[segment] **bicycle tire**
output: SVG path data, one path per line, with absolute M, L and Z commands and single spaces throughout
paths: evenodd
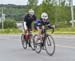
M 41 44 L 38 44 L 37 41 L 39 40 L 36 39 L 37 35 L 35 35 L 34 38 L 34 43 L 35 51 L 36 53 L 40 53 L 41 51 Z
M 35 50 L 34 41 L 33 36 L 30 37 L 30 43 L 32 51 L 33 50 Z
M 52 56 L 55 52 L 55 43 L 53 37 L 50 35 L 49 34 L 46 38 L 45 42 L 45 46 L 46 50 L 45 48 L 47 54 L 50 56 Z M 47 39 L 48 39 L 48 40 L 47 41 Z M 52 48 L 52 46 L 53 46 L 53 47 Z M 48 51 L 48 49 L 49 49 L 49 50 Z M 51 50 L 52 50 L 52 51 L 51 52 Z
M 27 48 L 27 42 L 24 38 L 24 33 L 23 35 L 22 33 L 21 38 L 22 47 L 25 49 Z

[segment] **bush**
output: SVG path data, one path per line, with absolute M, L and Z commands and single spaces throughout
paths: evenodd
M 2 27 L 2 23 L 0 21 L 0 30 Z
M 6 29 L 7 28 L 16 28 L 16 21 L 13 19 L 6 19 L 3 24 L 4 24 L 4 28 Z M 2 28 L 2 23 L 0 23 L 0 28 Z

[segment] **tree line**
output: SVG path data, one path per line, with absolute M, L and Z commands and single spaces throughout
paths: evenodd
M 6 18 L 16 19 L 14 20 L 18 21 L 22 21 L 24 17 L 27 13 L 30 8 L 31 10 L 31 8 L 35 10 L 35 13 L 37 17 L 37 19 L 40 18 L 41 13 L 43 12 L 47 12 L 48 13 L 51 24 L 53 24 L 57 26 L 58 27 L 62 27 L 69 26 L 72 24 L 70 23 L 71 17 L 71 7 L 70 9 L 71 3 L 70 4 L 71 0 L 43 0 L 42 3 L 43 4 L 38 5 L 38 1 L 40 0 L 28 0 L 28 4 L 26 5 L 18 5 L 20 6 L 11 4 L 5 5 L 0 5 L 0 17 L 1 15 L 1 8 L 5 9 L 4 10 L 5 15 L 6 13 Z M 74 14 L 75 12 L 75 5 L 74 7 Z M 75 13 L 74 16 L 75 18 Z

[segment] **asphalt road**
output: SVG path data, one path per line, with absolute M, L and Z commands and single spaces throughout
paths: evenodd
M 22 47 L 20 37 L 22 36 L 20 35 L 0 35 L 0 61 L 75 61 L 75 35 L 53 35 L 56 45 L 56 47 L 55 54 L 52 56 L 48 56 L 45 51 L 43 51 L 39 54 L 38 54 L 34 51 L 30 50 L 32 49 L 28 47 L 28 49 L 24 50 Z

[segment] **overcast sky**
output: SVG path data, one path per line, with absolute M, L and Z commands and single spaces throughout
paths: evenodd
M 0 4 L 11 4 L 22 5 L 26 5 L 27 4 L 27 0 L 0 0 Z M 75 5 L 75 0 L 73 0 L 73 5 Z M 40 4 L 42 0 L 39 0 L 39 4 Z
M 0 4 L 11 4 L 22 5 L 26 5 L 27 4 L 27 0 L 0 0 Z M 39 0 L 39 4 L 40 4 L 42 0 Z

